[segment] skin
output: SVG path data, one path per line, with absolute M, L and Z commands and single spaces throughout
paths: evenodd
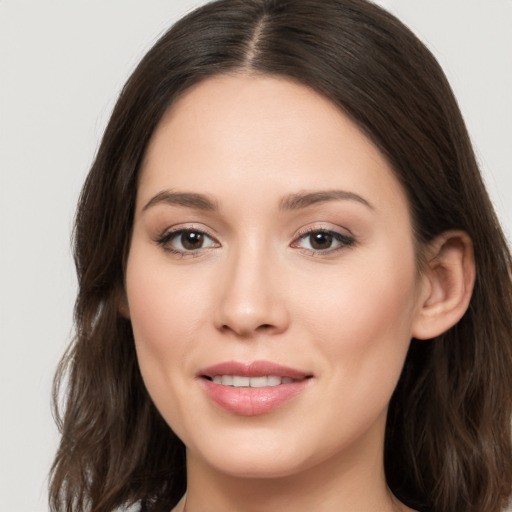
M 162 416 L 187 446 L 187 512 L 246 511 L 388 512 L 408 509 L 393 498 L 386 485 L 382 458 L 386 413 L 412 337 L 417 334 L 432 287 L 418 272 L 408 202 L 388 162 L 362 132 L 326 98 L 284 78 L 240 75 L 213 77 L 188 90 L 168 111 L 151 139 L 140 177 L 132 239 L 126 269 L 127 314 L 131 318 L 141 372 L 149 392 Z M 262 415 L 242 416 L 217 407 L 205 393 L 197 374 L 202 367 L 233 360 L 245 362 L 268 360 L 300 369 L 312 375 L 302 393 L 277 409 Z M 283 209 L 283 201 L 293 195 L 328 190 L 349 192 L 344 196 Z M 217 209 L 204 209 L 201 204 L 170 204 L 162 192 L 206 194 Z M 168 235 L 173 230 L 187 228 L 204 234 L 204 244 L 191 251 L 180 245 L 181 237 Z M 342 234 L 343 239 L 320 251 L 306 231 L 321 229 Z M 184 510 L 184 499 L 175 510 Z

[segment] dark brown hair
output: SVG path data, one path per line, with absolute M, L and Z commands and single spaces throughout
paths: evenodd
M 123 293 L 124 263 L 130 243 L 138 174 L 147 144 L 164 113 L 184 90 L 209 76 L 222 73 L 256 73 L 284 76 L 309 86 L 332 101 L 356 123 L 389 160 L 409 199 L 418 248 L 445 230 L 464 229 L 474 242 L 477 278 L 468 312 L 454 328 L 431 341 L 412 341 L 401 378 L 390 405 L 385 444 L 385 470 L 392 493 L 413 508 L 443 512 L 497 512 L 506 505 L 512 482 L 511 422 L 512 394 L 512 290 L 510 253 L 483 184 L 462 117 L 445 76 L 433 56 L 405 26 L 387 12 L 364 0 L 220 0 L 197 9 L 175 24 L 145 56 L 122 91 L 81 194 L 74 236 L 79 292 L 75 309 L 76 337 L 60 365 L 55 382 L 55 402 L 64 377 L 67 391 L 63 416 L 56 415 L 63 437 L 52 468 L 50 496 L 51 510 L 109 512 L 122 505 L 140 501 L 142 510 L 169 511 L 186 489 L 184 446 L 157 412 L 146 391 L 137 364 L 130 322 L 119 313 L 119 300 Z

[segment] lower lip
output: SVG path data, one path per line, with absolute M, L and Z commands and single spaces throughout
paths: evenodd
M 292 383 L 258 388 L 225 386 L 206 379 L 201 379 L 204 389 L 213 402 L 222 408 L 232 413 L 244 416 L 253 416 L 271 412 L 292 399 L 302 392 L 310 379 L 305 379 Z

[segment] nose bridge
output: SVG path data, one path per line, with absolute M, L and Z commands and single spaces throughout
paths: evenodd
M 221 329 L 234 332 L 240 336 L 250 336 L 258 331 L 281 332 L 287 327 L 288 317 L 285 304 L 279 296 L 279 260 L 269 244 L 263 243 L 255 237 L 249 241 L 234 248 L 228 255 L 222 277 L 221 290 L 217 323 Z

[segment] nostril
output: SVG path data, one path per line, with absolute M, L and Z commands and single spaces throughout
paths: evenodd
M 262 324 L 260 325 L 256 328 L 256 332 L 263 333 L 267 333 L 269 334 L 273 332 L 276 328 L 274 325 L 267 323 L 266 324 Z
M 262 324 L 258 326 L 255 330 L 248 328 L 246 329 L 242 327 L 238 329 L 235 329 L 226 324 L 221 326 L 220 330 L 224 332 L 231 331 L 235 332 L 238 336 L 246 337 L 250 336 L 256 332 L 268 332 L 274 330 L 276 327 L 271 324 L 265 323 L 267 324 Z

